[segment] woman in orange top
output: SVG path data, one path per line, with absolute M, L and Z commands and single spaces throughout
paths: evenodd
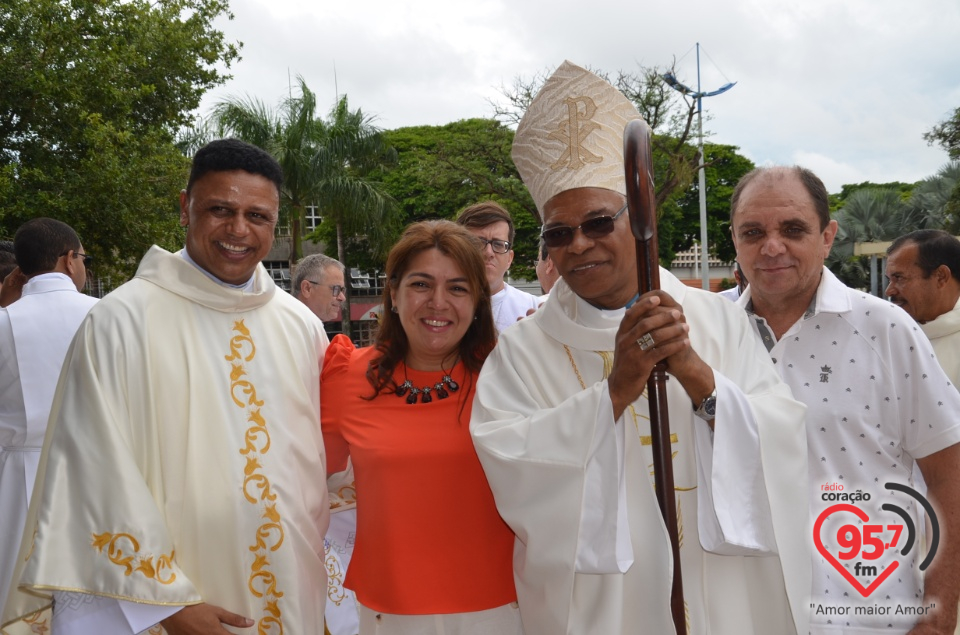
M 373 346 L 357 350 L 345 336 L 337 336 L 327 349 L 322 376 L 321 402 L 322 426 L 330 474 L 345 470 L 348 454 L 354 470 L 357 500 L 357 531 L 355 548 L 345 582 L 360 602 L 360 635 L 443 633 L 447 635 L 522 634 L 511 565 L 514 536 L 499 515 L 469 434 L 469 420 L 477 376 L 497 338 L 480 246 L 467 230 L 449 221 L 427 221 L 410 226 L 389 254 L 380 328 Z

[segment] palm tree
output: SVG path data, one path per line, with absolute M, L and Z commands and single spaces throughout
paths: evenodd
M 381 130 L 373 125 L 373 119 L 363 114 L 361 110 L 350 111 L 346 94 L 337 101 L 326 120 L 321 123 L 321 139 L 312 158 L 315 172 L 320 176 L 314 194 L 316 204 L 323 210 L 323 214 L 335 227 L 338 259 L 346 265 L 345 236 L 365 236 L 378 252 L 383 253 L 392 234 L 393 223 L 399 210 L 397 203 L 374 176 L 385 168 L 396 163 L 396 151 L 387 144 Z M 348 284 L 343 322 L 343 332 L 350 336 L 350 292 Z
M 943 166 L 936 175 L 923 180 L 914 188 L 911 198 L 907 203 L 912 229 L 941 228 L 953 234 L 960 232 L 960 220 L 951 206 L 951 198 L 957 190 L 960 179 L 960 162 L 954 161 Z
M 830 254 L 826 262 L 827 266 L 842 280 L 851 287 L 863 289 L 869 282 L 869 274 L 866 258 L 854 256 L 854 247 L 855 243 L 892 240 L 904 232 L 904 225 L 907 218 L 906 209 L 898 191 L 887 188 L 869 188 L 856 191 L 847 198 L 843 206 L 835 215 L 839 228 Z
M 396 203 L 372 176 L 396 161 L 396 152 L 384 142 L 382 133 L 360 109 L 350 112 L 347 96 L 340 97 L 325 121 L 316 117 L 316 96 L 298 76 L 299 95 L 285 99 L 276 113 L 256 98 L 229 98 L 215 105 L 213 114 L 220 136 L 230 134 L 266 150 L 279 161 L 284 173 L 284 184 L 281 194 L 281 206 L 290 212 L 292 240 L 291 262 L 298 262 L 302 256 L 302 228 L 307 205 L 317 205 L 336 228 L 338 259 L 349 269 L 345 252 L 345 235 L 363 235 L 382 252 L 389 237 L 397 209 Z M 347 284 L 343 332 L 350 336 L 350 284 Z
M 302 256 L 302 228 L 306 206 L 315 202 L 316 191 L 321 180 L 322 166 L 314 159 L 323 142 L 323 123 L 315 117 L 316 98 L 302 78 L 298 77 L 300 95 L 284 99 L 278 111 L 274 112 L 257 98 L 227 98 L 214 106 L 213 117 L 220 136 L 231 135 L 264 149 L 277 159 L 283 171 L 284 181 L 281 193 L 281 207 L 289 210 L 292 239 L 291 262 L 298 262 Z

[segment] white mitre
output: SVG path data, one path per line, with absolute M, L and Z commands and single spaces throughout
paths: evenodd
M 604 79 L 566 60 L 548 79 L 529 106 L 517 130 L 512 147 L 512 158 L 538 209 L 542 213 L 544 204 L 556 194 L 573 188 L 594 187 L 609 189 L 626 195 L 623 154 L 623 133 L 628 121 L 641 118 L 635 107 L 623 94 Z

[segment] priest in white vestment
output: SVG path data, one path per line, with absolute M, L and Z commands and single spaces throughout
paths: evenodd
M 925 229 L 914 231 L 899 237 L 888 247 L 885 272 L 889 282 L 885 292 L 891 302 L 901 307 L 916 321 L 933 346 L 938 361 L 955 387 L 960 387 L 960 240 L 945 231 Z
M 3 618 L 3 628 L 13 635 L 50 627 L 45 609 L 54 595 L 53 632 L 57 635 L 185 631 L 206 623 L 211 632 L 322 633 L 326 591 L 323 538 L 329 518 L 322 439 L 319 428 L 319 373 L 326 340 L 320 321 L 301 303 L 279 289 L 260 262 L 272 245 L 282 179 L 279 165 L 262 150 L 236 140 L 214 141 L 197 152 L 186 191 L 181 193 L 181 223 L 187 226 L 186 248 L 177 255 L 152 247 L 140 264 L 135 278 L 105 297 L 88 315 L 67 355 L 54 402 L 20 554 L 19 592 L 11 593 Z
M 807 633 L 810 537 L 806 493 L 804 407 L 791 397 L 737 307 L 716 295 L 686 287 L 664 269 L 660 271 L 662 291 L 637 297 L 636 249 L 625 210 L 622 134 L 627 121 L 640 118 L 633 105 L 603 79 L 566 61 L 557 69 L 527 110 L 514 141 L 513 158 L 544 220 L 542 237 L 562 277 L 539 312 L 503 333 L 481 372 L 471 422 L 474 441 L 503 518 L 517 534 L 514 567 L 521 613 L 526 635 L 662 635 L 675 632 L 670 610 L 672 567 L 682 566 L 687 632 L 696 635 L 758 635 Z M 680 563 L 672 562 L 670 545 L 654 494 L 648 408 L 644 389 L 651 367 L 664 360 L 670 375 L 667 385 L 680 542 Z
M 16 231 L 14 246 L 20 253 L 20 269 L 28 277 L 20 299 L 0 311 L 0 457 L 0 610 L 0 614 L 8 593 L 35 477 L 54 393 L 66 352 L 82 320 L 97 300 L 80 292 L 86 282 L 88 258 L 77 235 L 69 225 L 51 218 L 38 218 L 27 222 Z

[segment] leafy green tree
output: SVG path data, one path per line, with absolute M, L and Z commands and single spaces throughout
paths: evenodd
M 228 79 L 218 68 L 229 67 L 238 57 L 238 48 L 211 26 L 218 16 L 231 17 L 226 0 L 33 0 L 29 2 L 0 0 L 0 227 L 0 233 L 9 235 L 27 219 L 47 214 L 75 226 L 87 249 L 98 258 L 97 275 L 129 276 L 150 243 L 176 248 L 182 239 L 176 215 L 176 196 L 186 179 L 188 161 L 174 145 L 176 131 L 188 123 L 204 92 Z
M 868 190 L 883 189 L 894 190 L 898 192 L 901 200 L 905 201 L 910 198 L 915 184 L 896 182 L 882 183 L 863 182 L 856 184 L 842 184 L 840 194 L 829 194 L 830 207 L 831 213 L 838 211 L 853 194 L 858 191 L 868 189 Z
M 924 139 L 931 145 L 938 144 L 946 150 L 952 160 L 960 160 L 960 108 L 957 108 L 951 116 L 938 123 L 928 132 L 924 134 Z
M 514 244 L 515 258 L 511 271 L 514 276 L 533 280 L 533 264 L 539 244 L 539 219 L 535 206 L 514 165 L 510 155 L 514 132 L 506 126 L 493 119 L 467 119 L 440 126 L 423 126 L 402 128 L 385 132 L 387 140 L 398 151 L 398 164 L 384 175 L 384 185 L 400 205 L 402 224 L 433 218 L 453 219 L 459 210 L 476 202 L 493 199 L 510 211 L 516 228 Z
M 960 161 L 960 108 L 956 108 L 952 115 L 934 126 L 924 137 L 930 145 L 937 143 L 945 150 L 952 161 Z M 953 218 L 951 226 L 955 235 L 960 227 L 960 182 L 955 182 L 947 206 L 949 215 Z
M 704 151 L 708 161 L 705 167 L 706 201 L 709 247 L 711 252 L 724 262 L 733 261 L 736 255 L 730 232 L 730 200 L 734 189 L 740 178 L 755 167 L 750 160 L 737 153 L 737 146 L 705 144 Z M 661 261 L 668 266 L 677 251 L 684 250 L 700 238 L 700 210 L 698 181 L 694 180 L 691 186 L 667 202 L 663 207 L 659 224 Z

